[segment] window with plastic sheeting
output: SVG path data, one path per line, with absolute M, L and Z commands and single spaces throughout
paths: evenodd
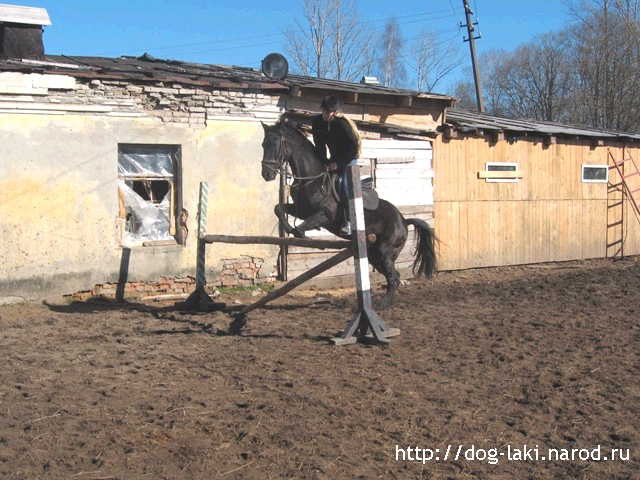
M 124 221 L 123 244 L 129 246 L 148 246 L 177 243 L 184 244 L 186 239 L 184 218 L 179 177 L 180 169 L 180 147 L 173 145 L 142 145 L 120 144 L 118 151 L 118 162 L 119 216 Z

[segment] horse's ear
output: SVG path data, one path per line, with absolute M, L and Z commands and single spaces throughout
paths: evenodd
M 268 132 L 269 127 L 268 125 L 261 121 L 262 122 L 260 122 L 266 134 L 267 130 Z

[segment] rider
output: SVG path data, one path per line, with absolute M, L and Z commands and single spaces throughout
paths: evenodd
M 321 104 L 322 114 L 313 118 L 312 127 L 312 132 L 316 151 L 327 166 L 328 170 L 337 172 L 340 180 L 340 190 L 341 202 L 344 209 L 344 220 L 343 233 L 350 234 L 350 228 L 348 210 L 348 194 L 347 167 L 355 163 L 360 153 L 360 137 L 357 129 L 353 122 L 342 114 L 342 104 L 339 97 L 332 95 L 324 97 Z M 330 154 L 330 159 L 327 158 L 327 146 Z

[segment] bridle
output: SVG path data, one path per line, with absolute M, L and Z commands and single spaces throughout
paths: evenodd
M 323 183 L 328 181 L 330 176 L 330 172 L 326 170 L 317 175 L 309 176 L 296 176 L 291 173 L 285 168 L 283 168 L 286 163 L 288 163 L 287 159 L 289 158 L 287 144 L 284 134 L 280 134 L 277 150 L 275 156 L 275 162 L 269 162 L 272 163 L 276 163 L 276 166 L 262 162 L 263 168 L 277 175 L 279 173 L 286 176 L 286 179 L 290 179 L 302 181 L 312 181 L 325 176 Z
M 305 185 L 320 179 L 321 183 L 320 190 L 331 196 L 339 203 L 339 195 L 337 191 L 330 172 L 326 169 L 317 175 L 307 176 L 297 176 L 292 173 L 290 168 L 286 168 L 288 163 L 291 168 L 290 162 L 289 150 L 285 136 L 282 132 L 279 132 L 279 138 L 274 157 L 274 160 L 266 164 L 263 158 L 262 168 L 274 174 L 274 178 L 279 173 L 286 184 L 291 178 L 295 181 L 291 184 L 292 195 L 294 190 L 298 190 Z M 279 203 L 282 205 L 283 201 L 281 196 Z M 272 135 L 268 132 L 267 135 Z

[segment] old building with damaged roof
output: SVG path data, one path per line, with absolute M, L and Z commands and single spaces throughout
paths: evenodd
M 52 55 L 14 51 L 8 45 L 0 60 L 0 143 L 2 147 L 0 221 L 4 235 L 0 287 L 4 294 L 37 297 L 83 291 L 85 295 L 113 295 L 118 281 L 126 273 L 128 295 L 152 292 L 182 293 L 192 287 L 189 281 L 195 270 L 198 190 L 201 180 L 210 184 L 208 223 L 210 233 L 251 234 L 277 234 L 278 226 L 272 209 L 278 198 L 278 182 L 265 183 L 260 176 L 263 132 L 260 122 L 275 122 L 283 112 L 294 112 L 302 129 L 310 115 L 319 111 L 320 98 L 332 92 L 344 98 L 346 114 L 359 122 L 368 158 L 361 159 L 365 174 L 375 176 L 380 192 L 406 211 L 430 220 L 433 206 L 431 152 L 431 140 L 443 124 L 445 108 L 453 102 L 449 96 L 290 75 L 277 81 L 254 69 L 155 59 L 149 56 L 105 58 Z M 233 285 L 272 281 L 276 275 L 277 248 L 270 246 L 220 246 L 207 250 L 210 284 Z M 292 250 L 289 275 L 316 260 Z M 22 11 L 21 21 L 37 23 L 30 34 L 44 26 L 40 9 Z M 130 252 L 123 272 L 123 248 Z

